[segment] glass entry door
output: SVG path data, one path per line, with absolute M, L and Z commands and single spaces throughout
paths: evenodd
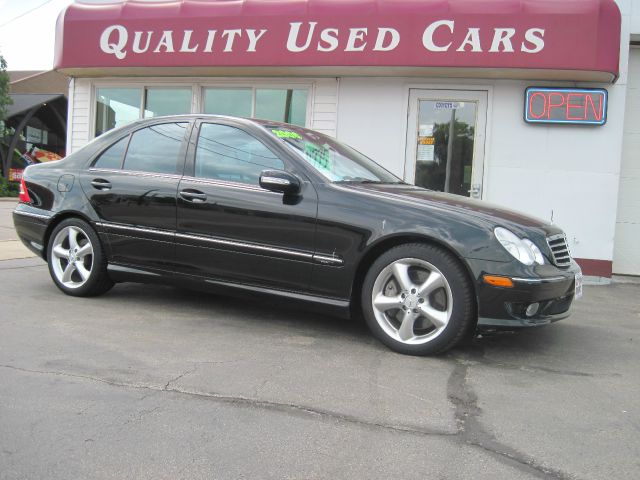
M 431 90 L 411 89 L 409 97 L 409 115 L 406 158 L 405 180 L 425 188 L 477 198 L 482 197 L 482 185 L 487 103 L 487 91 Z

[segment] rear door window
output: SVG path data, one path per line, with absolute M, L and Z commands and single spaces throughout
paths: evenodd
M 182 171 L 183 158 L 181 154 L 188 123 L 179 122 L 154 125 L 134 132 L 129 143 L 123 167 L 126 170 L 166 174 L 176 174 Z

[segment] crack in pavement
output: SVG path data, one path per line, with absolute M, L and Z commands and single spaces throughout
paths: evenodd
M 521 365 L 494 360 L 481 356 L 482 357 L 465 359 L 459 358 L 456 360 L 471 365 L 480 365 L 492 368 L 499 368 L 509 370 L 515 370 L 529 372 L 537 372 L 548 373 L 565 376 L 584 377 L 594 378 L 597 377 L 622 377 L 621 373 L 596 373 L 559 369 L 548 367 L 532 365 Z
M 370 421 L 355 416 L 309 406 L 214 393 L 187 390 L 170 386 L 180 379 L 195 372 L 199 368 L 199 364 L 161 385 L 127 383 L 86 375 L 56 371 L 36 370 L 9 365 L 0 365 L 0 367 L 28 373 L 60 376 L 97 382 L 117 387 L 147 390 L 154 392 L 168 392 L 223 403 L 286 413 L 294 413 L 348 423 L 368 428 L 382 429 L 399 433 L 423 436 L 437 436 L 483 450 L 501 463 L 538 478 L 557 480 L 570 480 L 576 477 L 559 470 L 543 466 L 536 459 L 500 442 L 483 427 L 479 420 L 481 410 L 478 406 L 478 398 L 468 382 L 469 368 L 474 365 L 486 365 L 483 351 L 477 351 L 461 356 L 449 356 L 456 363 L 447 383 L 447 397 L 453 406 L 457 430 L 455 433 L 434 429 L 429 429 L 409 424 L 405 425 Z M 209 363 L 229 363 L 227 362 L 205 362 Z
M 122 426 L 126 426 L 134 422 L 141 422 L 145 416 L 160 410 L 161 407 L 158 406 L 150 409 L 144 409 L 134 414 L 123 423 Z
M 32 265 L 22 266 L 10 267 L 6 267 L 2 265 L 2 262 L 7 262 L 15 260 L 24 260 L 21 258 L 17 258 L 19 259 L 0 260 L 0 270 L 19 270 L 33 268 L 41 268 L 46 266 L 46 264 L 40 265 Z
M 484 428 L 479 419 L 482 410 L 478 407 L 478 398 L 469 383 L 468 378 L 470 365 L 478 364 L 485 365 L 484 350 L 479 352 L 471 353 L 464 356 L 450 356 L 456 365 L 447 382 L 447 394 L 449 399 L 455 407 L 455 417 L 458 428 L 458 436 L 461 442 L 467 445 L 479 448 L 488 453 L 501 462 L 538 478 L 558 480 L 569 480 L 575 477 L 559 470 L 543 466 L 536 459 L 500 442 Z
M 308 416 L 325 418 L 366 427 L 422 436 L 438 436 L 446 438 L 455 438 L 458 434 L 442 430 L 422 428 L 418 426 L 386 423 L 369 421 L 355 416 L 309 406 L 255 399 L 241 396 L 234 396 L 208 392 L 191 391 L 177 388 L 168 388 L 167 385 L 177 380 L 171 380 L 162 386 L 150 384 L 137 384 L 113 381 L 87 375 L 75 374 L 65 372 L 36 370 L 19 367 L 12 365 L 0 364 L 0 367 L 27 373 L 60 376 L 97 382 L 117 387 L 146 390 L 157 392 L 167 392 L 224 403 L 232 405 L 237 405 L 287 413 L 296 413 Z
M 192 369 L 188 370 L 174 378 L 169 380 L 165 385 L 163 389 L 165 391 L 169 391 L 169 385 L 176 382 L 185 376 L 193 373 L 198 369 L 198 365 L 196 364 Z

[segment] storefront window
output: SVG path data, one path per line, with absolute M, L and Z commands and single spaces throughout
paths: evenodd
M 250 117 L 252 112 L 252 89 L 235 89 L 213 88 L 206 88 L 204 96 L 204 113 L 211 114 L 236 116 L 245 117 Z
M 140 115 L 142 89 L 138 88 L 98 88 L 96 91 L 96 123 L 95 134 L 98 136 L 107 131 L 138 119 Z
M 306 120 L 307 101 L 308 93 L 307 89 L 248 89 L 207 88 L 204 92 L 204 113 L 245 117 L 250 117 L 285 122 L 305 126 Z M 252 108 L 255 103 L 255 110 Z
M 191 112 L 192 88 L 146 88 L 145 107 L 144 117 L 148 118 L 167 115 L 187 114 Z
M 279 89 L 256 89 L 256 106 L 255 117 L 262 119 L 271 120 L 295 124 L 301 126 L 305 126 L 306 120 L 307 94 L 307 90 Z

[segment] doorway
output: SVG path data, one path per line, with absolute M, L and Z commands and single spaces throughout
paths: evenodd
M 411 89 L 409 93 L 409 112 L 406 157 L 405 180 L 416 185 L 433 190 L 478 198 L 482 198 L 482 188 L 488 91 L 434 90 Z

